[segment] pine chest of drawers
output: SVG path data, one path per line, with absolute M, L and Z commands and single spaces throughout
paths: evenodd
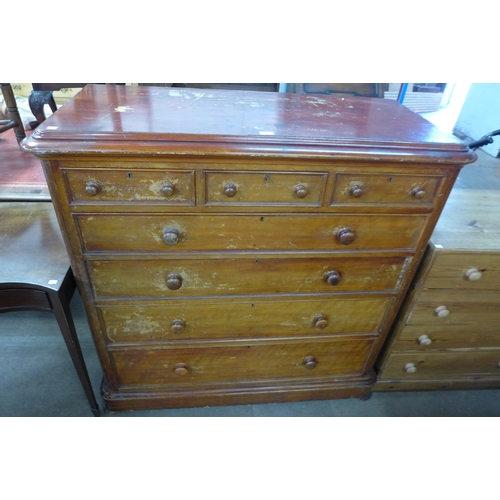
M 54 203 L 87 312 L 104 375 L 102 393 L 108 407 L 113 410 L 246 403 L 367 396 L 374 383 L 373 365 L 461 166 L 475 159 L 466 146 L 393 101 L 238 91 L 193 90 L 93 85 L 85 87 L 78 95 L 39 127 L 22 146 L 42 159 Z
M 432 235 L 428 248 L 395 323 L 387 348 L 383 353 L 379 362 L 380 372 L 376 390 L 416 390 L 500 387 L 500 224 L 499 219 L 500 191 L 454 189 Z

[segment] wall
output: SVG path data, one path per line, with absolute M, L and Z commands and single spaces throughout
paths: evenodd
M 500 84 L 488 84 L 476 83 L 471 85 L 456 123 L 454 129 L 457 134 L 473 140 L 477 140 L 488 133 L 500 129 Z M 494 143 L 481 148 L 486 152 L 495 158 L 500 155 L 500 136 L 495 136 Z

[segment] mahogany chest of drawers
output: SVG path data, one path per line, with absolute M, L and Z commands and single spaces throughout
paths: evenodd
M 373 99 L 249 92 L 89 85 L 27 138 L 22 146 L 42 159 L 54 203 L 87 312 L 104 375 L 102 393 L 107 406 L 112 410 L 285 401 L 368 396 L 375 381 L 373 365 L 461 166 L 476 158 L 462 142 L 435 129 L 432 125 L 395 102 Z
M 396 321 L 387 347 L 379 360 L 380 372 L 376 390 L 416 390 L 500 387 L 500 191 L 454 189 L 432 235 L 429 246 Z

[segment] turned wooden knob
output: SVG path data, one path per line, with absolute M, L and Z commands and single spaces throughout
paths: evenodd
M 444 318 L 449 316 L 450 312 L 447 308 L 447 306 L 440 306 L 435 309 L 435 313 L 437 317 Z
M 354 241 L 356 236 L 354 232 L 351 228 L 342 228 L 337 232 L 336 236 L 340 243 L 344 245 L 348 245 Z
M 308 190 L 306 186 L 303 185 L 299 185 L 295 187 L 295 195 L 299 198 L 304 198 L 307 196 L 308 192 Z
M 165 228 L 163 234 L 163 239 L 164 243 L 171 246 L 177 244 L 179 240 L 180 234 L 179 230 L 176 228 L 168 227 L 170 228 Z
M 102 186 L 98 183 L 94 181 L 91 181 L 86 184 L 86 186 L 85 190 L 88 195 L 93 196 L 97 195 L 101 190 Z
M 188 374 L 189 373 L 189 369 L 187 364 L 183 363 L 179 363 L 174 366 L 174 370 L 173 370 L 176 375 L 184 376 Z
M 237 191 L 237 186 L 231 183 L 229 183 L 224 186 L 224 194 L 228 197 L 234 197 Z
M 432 344 L 432 340 L 426 335 L 425 334 L 418 337 L 418 342 L 419 344 L 424 346 L 428 346 Z
M 182 276 L 178 274 L 174 273 L 170 274 L 167 278 L 167 287 L 171 290 L 177 290 L 181 288 L 182 284 Z
M 303 366 L 307 369 L 312 369 L 316 367 L 317 366 L 317 362 L 314 356 L 306 356 L 303 360 Z
M 340 273 L 334 270 L 331 270 L 326 272 L 323 276 L 324 281 L 326 281 L 329 285 L 334 286 L 338 285 L 340 281 Z
M 470 268 L 466 273 L 466 277 L 471 281 L 476 281 L 482 278 L 482 273 L 476 268 Z
M 326 316 L 322 314 L 315 317 L 313 321 L 313 326 L 318 328 L 322 329 L 328 326 L 328 320 Z
M 364 191 L 363 186 L 359 185 L 355 185 L 351 187 L 350 191 L 350 195 L 356 198 L 360 198 L 364 193 Z
M 178 319 L 174 319 L 171 324 L 171 329 L 174 334 L 179 334 L 183 332 L 185 328 L 186 324 L 184 320 Z
M 408 373 L 414 373 L 418 370 L 417 369 L 414 363 L 407 363 L 404 368 L 404 371 Z
M 175 186 L 171 183 L 167 183 L 162 187 L 161 192 L 167 197 L 169 197 L 173 195 L 175 191 Z
M 412 194 L 411 192 L 412 196 L 413 196 L 418 199 L 421 199 L 425 197 L 426 193 L 424 189 L 420 187 L 416 187 L 418 188 L 413 189 Z

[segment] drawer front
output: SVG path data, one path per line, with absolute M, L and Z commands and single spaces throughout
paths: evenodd
M 462 289 L 478 291 L 500 291 L 500 253 L 476 252 L 462 252 L 458 253 L 438 251 L 430 271 L 425 280 L 424 287 L 434 289 Z
M 173 259 L 166 261 L 153 260 L 91 261 L 88 264 L 95 293 L 97 298 L 116 297 L 185 297 L 190 296 L 319 293 L 366 291 L 393 291 L 397 288 L 405 257 L 357 258 L 271 258 L 265 256 L 250 259 L 246 258 L 230 258 L 203 260 Z
M 194 171 L 167 171 L 159 169 L 152 170 L 144 169 L 109 169 L 103 170 L 97 169 L 63 169 L 70 195 L 70 201 L 74 203 L 85 202 L 95 204 L 103 202 L 129 202 L 133 203 L 160 202 L 164 205 L 195 205 L 195 190 Z
M 383 173 L 379 174 L 349 173 L 339 173 L 336 177 L 335 187 L 332 199 L 332 204 L 366 203 L 428 204 L 432 203 L 442 180 L 442 176 L 423 176 Z
M 114 215 L 87 214 L 75 215 L 86 251 L 163 252 L 227 250 L 279 250 L 286 251 L 309 250 L 380 249 L 406 249 L 414 247 L 425 220 L 425 216 L 357 216 L 341 215 L 337 216 L 317 215 L 187 215 Z
M 328 174 L 324 172 L 309 172 L 305 173 L 297 172 L 255 171 L 249 172 L 239 171 L 205 171 L 205 197 L 207 205 L 250 205 L 281 204 L 301 206 L 307 205 L 320 206 L 326 186 Z
M 500 375 L 500 350 L 485 350 L 483 351 L 467 351 L 438 353 L 422 352 L 404 353 L 395 353 L 391 355 L 380 379 L 424 379 L 440 377 L 471 375 Z
M 430 349 L 445 347 L 500 346 L 500 293 L 486 292 L 470 293 L 470 291 L 454 290 L 424 290 L 420 295 L 402 331 L 398 337 L 398 348 L 408 343 L 413 347 L 420 346 L 418 339 L 422 334 L 428 335 L 422 347 Z
M 335 297 L 330 299 L 285 301 L 281 300 L 267 301 L 263 300 L 231 302 L 219 301 L 211 303 L 204 301 L 170 301 L 160 304 L 141 304 L 109 306 L 98 307 L 103 320 L 107 337 L 113 342 L 169 341 L 186 340 L 206 340 L 228 338 L 261 338 L 363 333 L 376 333 L 393 298 L 351 298 Z
M 190 385 L 214 383 L 256 381 L 270 379 L 322 377 L 336 378 L 346 376 L 361 375 L 374 340 L 351 340 L 345 341 L 271 344 L 262 345 L 248 344 L 240 346 L 199 348 L 188 348 L 111 351 L 119 380 L 123 386 L 163 386 L 167 384 L 182 385 Z

